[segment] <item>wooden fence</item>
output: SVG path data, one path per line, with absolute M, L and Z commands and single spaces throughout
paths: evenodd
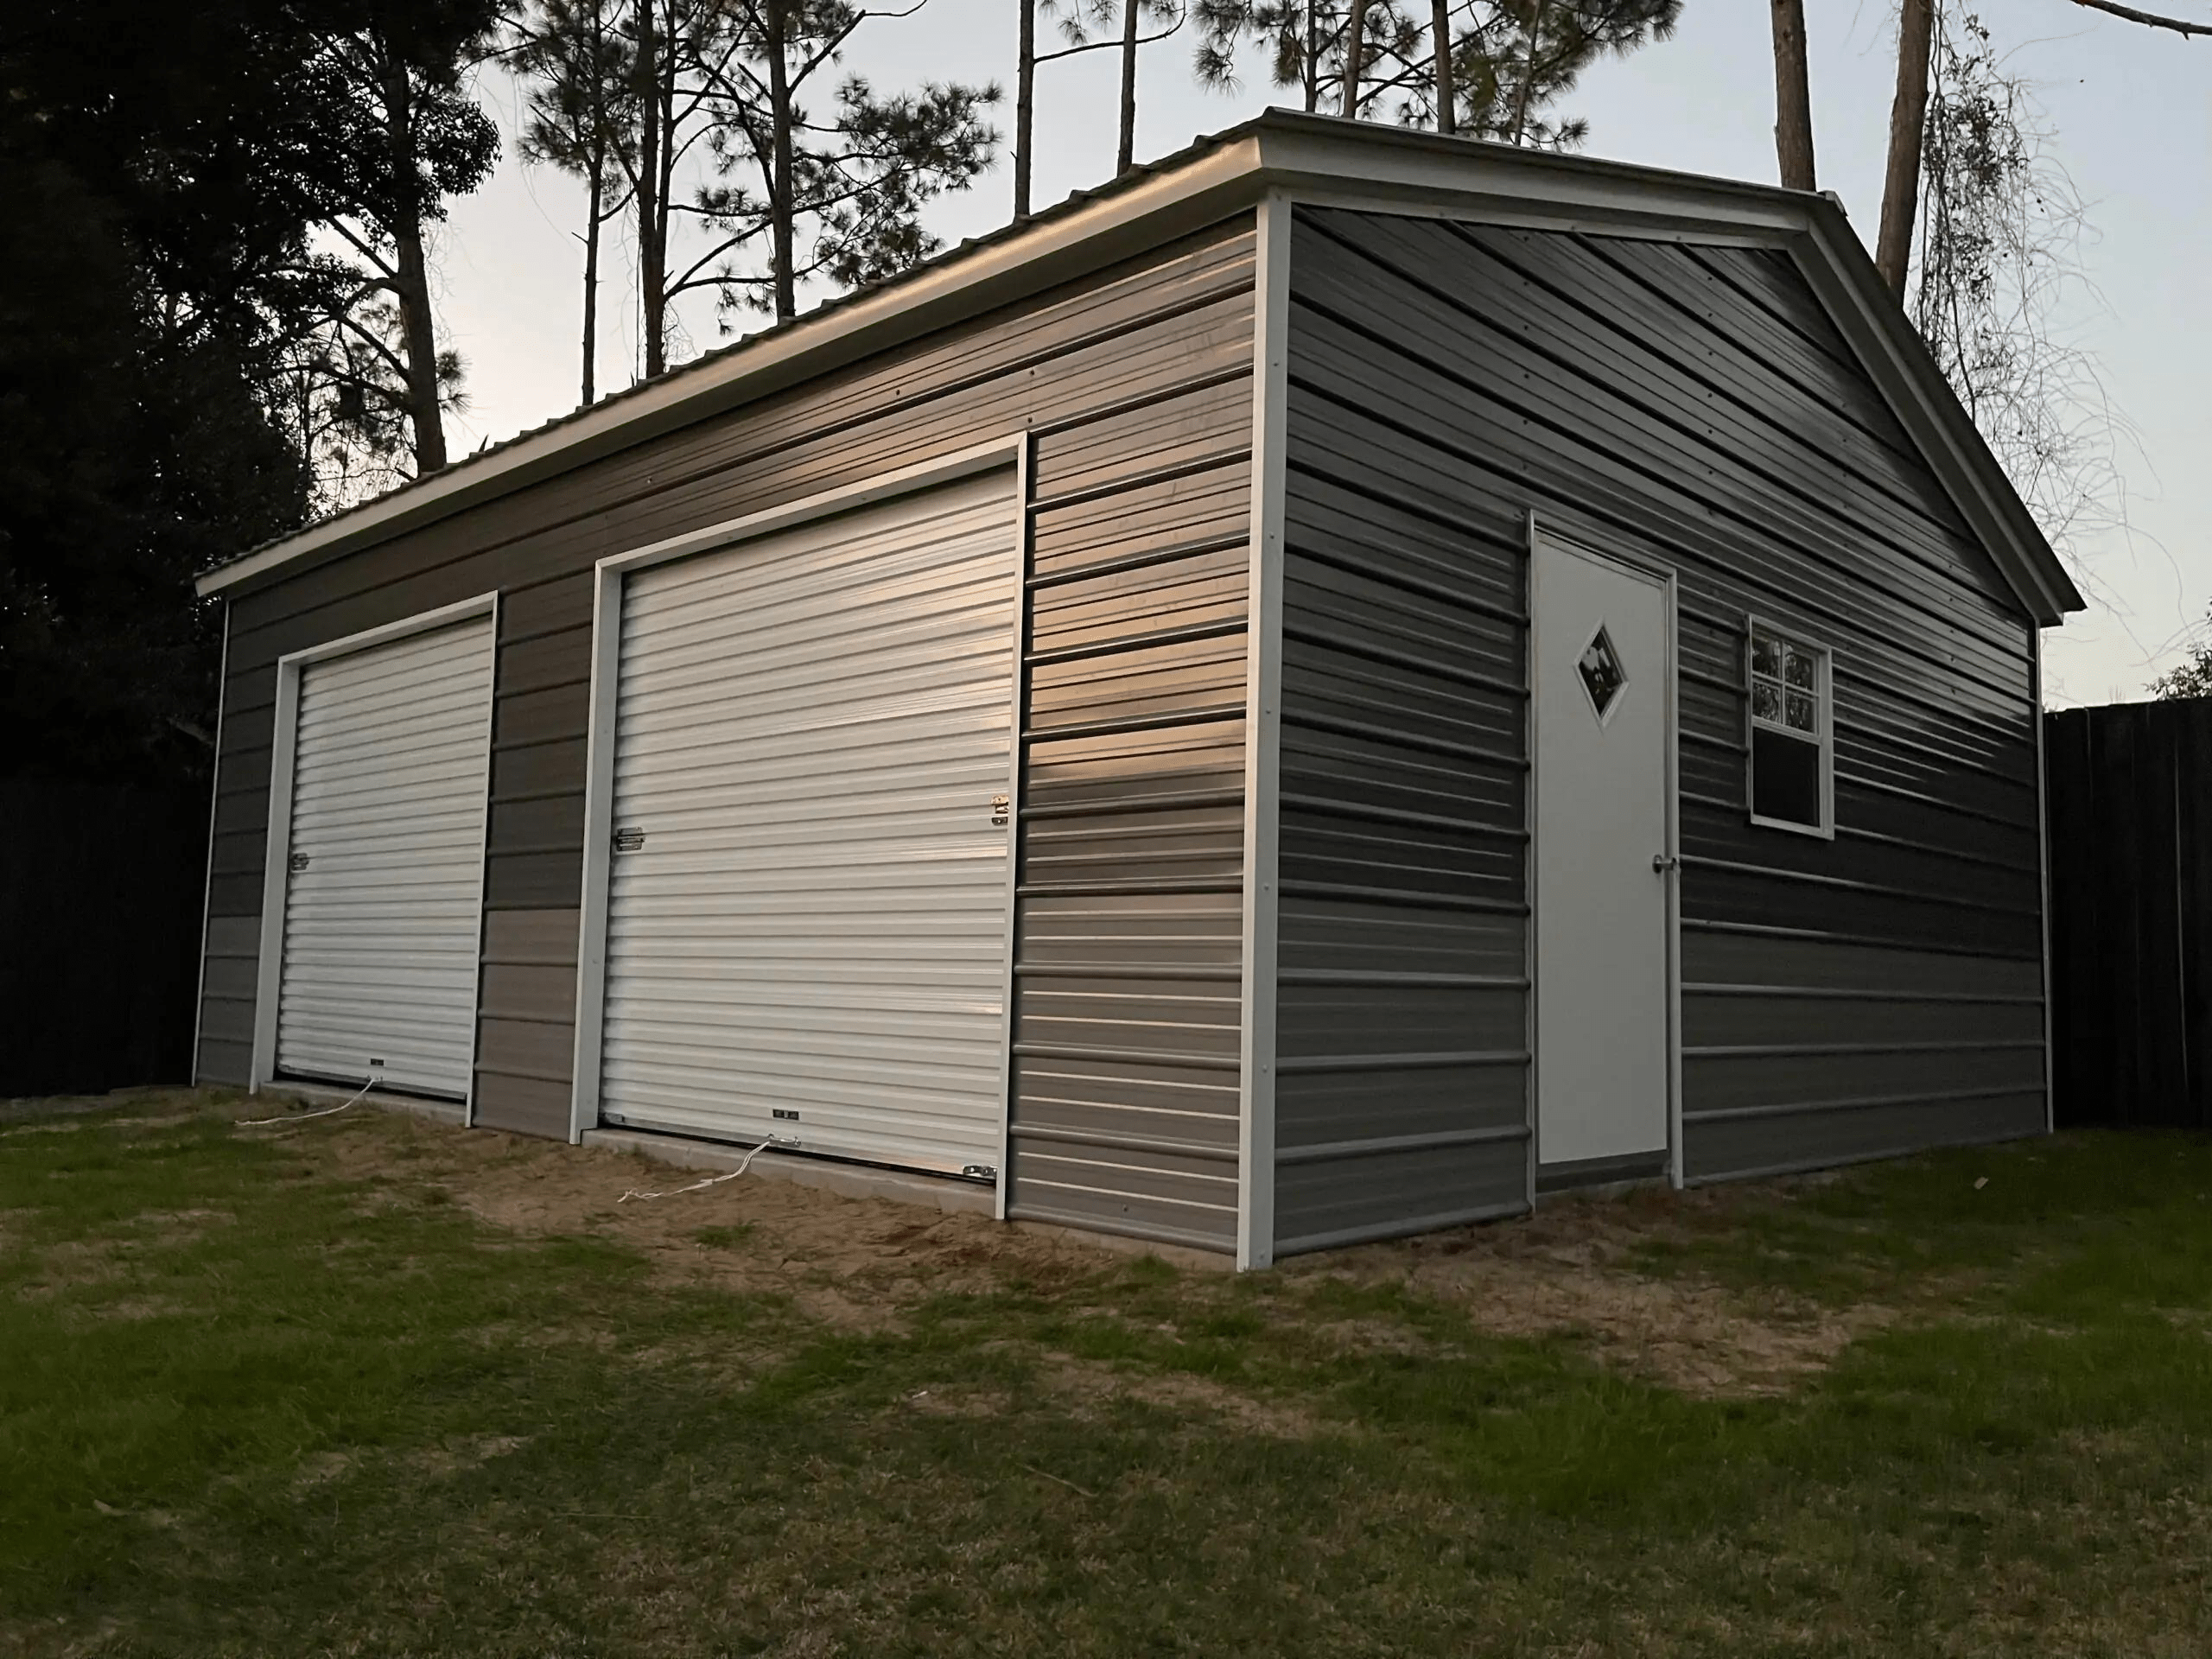
M 2212 1128 L 2212 699 L 2126 704 L 2061 711 L 2045 716 L 2045 758 L 2051 899 L 2050 906 L 2055 1114 L 2059 1124 Z
M 123 1086 L 185 1082 L 191 1072 L 208 810 L 206 789 L 152 787 L 37 778 L 0 778 L 0 1096 L 99 1092 Z

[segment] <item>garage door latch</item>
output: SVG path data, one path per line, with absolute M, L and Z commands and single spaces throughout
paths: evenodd
M 628 853 L 639 850 L 644 843 L 646 833 L 640 828 L 626 827 L 615 830 L 613 835 L 613 849 L 619 853 Z
M 963 1179 L 978 1181 L 995 1183 L 997 1177 L 997 1172 L 995 1166 L 979 1163 L 972 1163 L 963 1166 L 961 1173 Z
M 302 852 L 294 852 L 289 855 L 288 861 L 288 868 L 290 874 L 302 873 L 309 868 L 310 855 Z

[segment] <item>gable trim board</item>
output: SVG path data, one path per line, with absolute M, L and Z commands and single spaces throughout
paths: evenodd
M 480 622 L 484 666 L 482 763 L 470 777 L 456 780 L 455 802 L 476 814 L 472 872 L 471 958 L 464 1012 L 467 1023 L 467 1057 L 452 1078 L 435 1075 L 435 1060 L 425 1062 L 423 1071 L 391 1078 L 399 1090 L 449 1093 L 457 1082 L 467 1122 L 473 1122 L 477 1014 L 481 972 L 491 719 L 496 689 L 496 645 L 499 597 L 496 590 L 289 654 L 277 659 L 255 1014 L 249 1090 L 277 1078 L 284 1064 L 285 996 L 292 957 L 292 861 L 299 799 L 303 682 L 315 667 L 371 660 L 378 654 Z M 352 928 L 365 924 L 340 920 L 325 924 L 320 950 L 328 970 L 343 974 Z M 416 1033 L 392 1027 L 380 1033 L 377 1046 L 408 1046 Z M 332 1033 L 317 1028 L 303 1032 L 295 1040 L 333 1041 Z M 456 734 L 474 722 L 464 711 L 454 724 Z M 340 1074 L 311 1071 L 302 1074 L 332 1079 Z M 474 630 L 458 643 L 474 645 Z M 365 1062 L 364 1078 L 378 1079 Z
M 1339 118 L 1272 111 L 1105 187 L 938 257 L 900 277 L 859 292 L 208 571 L 196 583 L 202 597 L 241 588 L 300 560 L 334 556 L 633 445 L 1139 253 L 1237 211 L 1252 211 L 1272 193 L 1372 210 L 1444 213 L 1469 221 L 1688 239 L 1723 238 L 1789 252 L 1997 560 L 2030 614 L 2050 625 L 2084 602 L 1882 283 L 1838 204 L 1829 197 L 1391 128 Z

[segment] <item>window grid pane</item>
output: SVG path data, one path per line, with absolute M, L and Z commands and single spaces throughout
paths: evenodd
M 1818 652 L 1764 629 L 1754 627 L 1751 638 L 1751 713 L 1754 721 L 1785 730 L 1815 735 L 1820 732 Z

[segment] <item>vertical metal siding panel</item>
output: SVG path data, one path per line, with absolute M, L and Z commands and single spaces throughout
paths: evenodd
M 1871 384 L 1824 328 L 1804 334 L 1818 307 L 1784 259 L 1741 250 L 1515 231 L 1315 209 L 1300 234 L 1293 464 L 1372 500 L 1420 501 L 1435 523 L 1474 543 L 1504 543 L 1528 508 L 1602 546 L 1614 538 L 1669 561 L 1680 572 L 1686 1153 L 1693 1178 L 1831 1161 L 2040 1128 L 2043 1050 L 2032 632 Z M 1817 842 L 1749 826 L 1743 792 L 1742 628 L 1752 610 L 1833 648 L 1836 662 L 1836 840 Z M 1478 869 L 1471 850 L 1454 867 L 1428 834 L 1382 840 L 1319 830 L 1300 845 L 1397 881 Z M 1484 728 L 1443 702 L 1390 685 L 1386 696 L 1439 756 L 1479 748 Z M 1337 662 L 1326 634 L 1302 648 L 1325 715 L 1349 733 L 1362 717 L 1324 670 Z M 1370 602 L 1342 585 L 1329 595 L 1339 621 L 1373 625 Z M 1433 549 L 1423 549 L 1423 602 L 1445 604 Z M 1402 626 L 1392 674 L 1417 652 Z
M 1035 565 L 1243 547 L 1251 319 L 1252 220 L 1249 213 L 1102 272 L 359 552 L 289 574 L 234 601 L 235 640 L 226 686 L 200 1067 L 209 1080 L 246 1080 L 254 1016 L 251 992 L 231 1003 L 213 987 L 226 958 L 251 967 L 257 926 L 273 692 L 276 657 L 496 588 L 501 591 L 502 666 L 512 677 L 495 712 L 493 791 L 496 809 L 486 875 L 486 915 L 531 918 L 551 928 L 532 957 L 574 970 L 582 856 L 573 805 L 584 789 L 584 687 L 572 671 L 588 643 L 592 564 L 604 555 L 785 503 L 1029 426 L 1045 435 L 1039 454 L 1061 507 L 1038 520 Z M 573 1008 L 555 1008 L 550 990 L 497 974 L 500 947 L 488 919 L 476 1109 L 483 1124 L 565 1136 Z M 1218 770 L 1241 778 L 1242 709 L 1229 707 L 1213 726 L 1056 742 L 1048 766 L 1089 764 L 1096 792 L 1204 785 Z M 1174 608 L 1206 609 L 1208 575 L 1194 565 L 1182 593 L 1154 601 L 1154 628 Z M 1101 1073 L 1084 1087 L 1108 1102 L 1141 1097 L 1141 1084 Z M 1139 699 L 1176 696 L 1173 666 L 1124 688 Z M 1200 1095 L 1217 1104 L 1221 1079 L 1211 1073 Z M 1118 741 L 1128 750 L 1117 764 L 1098 748 Z

